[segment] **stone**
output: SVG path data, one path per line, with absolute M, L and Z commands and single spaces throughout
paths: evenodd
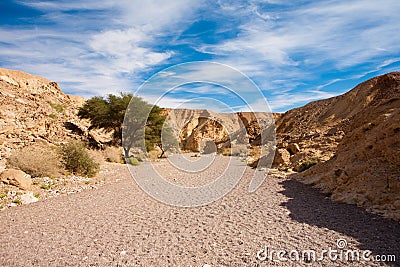
M 32 180 L 30 176 L 24 172 L 19 170 L 13 169 L 7 169 L 1 173 L 0 176 L 0 181 L 4 182 L 4 183 L 16 186 L 22 190 L 26 190 L 30 188 L 32 184 Z
M 37 199 L 32 192 L 27 192 L 29 193 L 26 193 L 20 196 L 20 201 L 21 199 L 22 204 L 28 204 L 33 203 L 38 201 L 38 197 Z
M 272 165 L 273 166 L 277 166 L 285 164 L 290 162 L 290 153 L 285 149 L 276 149 L 274 159 Z
M 286 147 L 288 148 L 286 148 L 291 155 L 294 155 L 300 152 L 301 151 L 299 145 L 296 143 L 291 143 Z

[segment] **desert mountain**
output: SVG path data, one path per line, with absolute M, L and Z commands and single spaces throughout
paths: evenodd
M 212 140 L 216 145 L 219 152 L 224 148 L 230 147 L 232 142 L 245 145 L 253 142 L 260 133 L 260 125 L 269 125 L 274 123 L 274 119 L 271 114 L 258 112 L 218 113 L 208 110 L 166 109 L 167 118 L 167 122 L 176 132 L 176 136 L 179 136 L 180 145 L 182 150 L 187 151 L 199 152 L 204 144 L 204 140 Z
M 298 141 L 303 149 L 308 150 L 316 147 L 323 153 L 335 153 L 328 161 L 316 165 L 296 176 L 306 183 L 315 185 L 327 193 L 332 194 L 332 199 L 342 202 L 360 205 L 393 218 L 400 219 L 400 76 L 400 72 L 394 72 L 371 79 L 357 86 L 347 93 L 337 97 L 311 103 L 301 108 L 289 111 L 277 122 L 277 131 L 282 140 Z M 322 149 L 317 143 L 322 141 Z M 334 144 L 339 141 L 337 148 Z
M 320 188 L 325 192 L 332 195 L 333 200 L 360 205 L 400 221 L 400 72 L 394 72 L 374 78 L 362 83 L 343 95 L 310 103 L 302 107 L 291 110 L 283 114 L 251 113 L 220 114 L 205 110 L 178 110 L 164 109 L 172 128 L 180 139 L 181 149 L 189 151 L 200 151 L 204 140 L 213 140 L 220 151 L 230 146 L 232 142 L 245 144 L 244 149 L 255 151 L 260 147 L 260 135 L 265 129 L 259 125 L 268 125 L 275 118 L 277 147 L 274 162 L 274 166 L 283 170 L 295 169 L 300 171 L 302 166 L 316 159 L 321 162 L 293 177 Z M 56 83 L 43 78 L 18 71 L 0 69 L 0 169 L 13 150 L 35 143 L 59 144 L 71 138 L 82 139 L 96 145 L 107 140 L 99 138 L 100 133 L 88 131 L 89 123 L 81 120 L 77 117 L 78 108 L 85 102 L 83 98 L 64 94 Z M 250 152 L 253 160 L 257 160 L 258 154 Z M 243 136 L 247 137 L 251 146 L 247 146 Z M 247 134 L 243 134 L 243 126 Z
M 79 107 L 84 103 L 85 98 L 64 94 L 57 83 L 46 79 L 19 71 L 3 69 L 0 68 L 0 166 L 4 166 L 6 160 L 11 154 L 13 150 L 38 142 L 52 144 L 58 144 L 64 142 L 70 138 L 76 138 L 95 141 L 92 138 L 96 133 L 88 133 L 87 128 L 88 123 L 80 120 L 76 115 Z

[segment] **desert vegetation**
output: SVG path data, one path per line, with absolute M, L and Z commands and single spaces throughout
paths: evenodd
M 80 174 L 85 176 L 92 177 L 98 173 L 99 169 L 99 163 L 95 162 L 94 160 L 90 155 L 88 151 L 83 143 L 79 141 L 73 141 L 66 144 L 61 145 L 59 153 L 61 158 L 61 161 L 65 169 L 69 171 L 74 174 Z
M 80 141 L 74 140 L 60 146 L 60 147 L 44 145 L 35 145 L 27 146 L 13 153 L 8 162 L 9 167 L 21 170 L 33 177 L 54 177 L 68 171 L 73 174 L 91 177 L 95 176 L 98 173 L 99 165 L 90 154 L 84 143 Z
M 29 174 L 33 177 L 56 176 L 62 173 L 62 168 L 59 154 L 56 146 L 40 145 L 35 144 L 33 145 L 24 147 L 21 149 L 14 152 L 8 161 L 9 167 L 19 169 Z
M 166 151 L 171 147 L 163 146 L 161 140 L 161 135 L 166 117 L 162 112 L 164 110 L 155 105 L 150 105 L 142 99 L 127 93 L 121 93 L 117 95 L 110 94 L 105 97 L 96 96 L 86 101 L 84 105 L 79 109 L 78 116 L 82 119 L 88 119 L 91 125 L 88 129 L 103 129 L 108 132 L 112 132 L 113 138 L 111 144 L 123 147 L 125 158 L 130 158 L 130 151 L 133 146 L 137 146 L 144 151 L 150 152 L 158 147 L 163 152 L 158 156 L 162 157 Z M 172 143 L 173 137 L 172 133 L 169 128 L 164 128 L 164 138 L 167 138 L 167 144 Z M 144 137 L 145 143 L 145 148 L 140 142 Z

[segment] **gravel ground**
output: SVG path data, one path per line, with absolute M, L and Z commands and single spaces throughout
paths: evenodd
M 223 198 L 209 205 L 195 208 L 183 208 L 166 205 L 155 200 L 143 192 L 131 177 L 126 166 L 115 164 L 102 169 L 100 175 L 114 181 L 92 190 L 86 190 L 76 194 L 64 195 L 30 204 L 7 209 L 0 213 L 0 266 L 304 266 L 400 266 L 400 224 L 366 212 L 362 209 L 349 205 L 333 203 L 328 198 L 317 191 L 296 181 L 275 174 L 269 175 L 257 192 L 249 193 L 248 188 L 254 170 L 246 168 L 244 176 L 234 190 Z M 347 246 L 342 251 L 350 249 L 359 251 L 370 250 L 373 256 L 394 254 L 398 261 L 390 263 L 340 260 L 332 261 L 326 256 L 323 262 L 292 261 L 282 262 L 257 258 L 257 253 L 267 246 L 270 252 L 280 250 L 315 250 L 318 258 L 323 250 L 336 249 L 337 238 L 347 240 Z M 209 181 L 212 173 L 218 173 L 226 163 L 224 157 L 217 157 L 203 175 L 193 175 L 193 179 L 199 179 L 195 185 Z M 171 175 L 170 179 L 178 184 L 184 184 L 188 177 L 173 171 L 171 166 L 162 161 L 155 164 L 158 170 Z
M 23 190 L 11 185 L 0 183 L 0 211 L 9 208 L 13 208 L 19 205 L 24 194 L 30 194 L 36 197 L 35 202 L 65 194 L 72 194 L 81 192 L 90 189 L 95 189 L 108 183 L 116 181 L 115 175 L 108 175 L 114 172 L 114 168 L 109 166 L 116 163 L 104 163 L 100 168 L 101 174 L 98 176 L 93 178 L 83 177 L 72 175 L 56 177 L 36 177 L 32 178 L 33 182 L 29 190 Z

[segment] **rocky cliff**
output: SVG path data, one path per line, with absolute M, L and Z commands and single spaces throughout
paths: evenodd
M 180 142 L 180 148 L 184 151 L 190 151 L 197 152 L 201 151 L 205 140 L 213 141 L 216 145 L 218 150 L 231 147 L 232 142 L 245 145 L 250 145 L 260 134 L 260 123 L 269 124 L 273 123 L 273 118 L 271 114 L 267 113 L 252 113 L 248 112 L 230 113 L 216 113 L 208 110 L 166 109 L 167 121 L 171 128 L 175 130 Z
M 208 140 L 216 143 L 216 149 L 222 152 L 233 144 L 243 144 L 243 149 L 250 153 L 250 160 L 256 162 L 260 156 L 261 136 L 265 126 L 270 124 L 275 118 L 277 146 L 273 166 L 283 170 L 305 171 L 292 176 L 297 179 L 316 186 L 332 196 L 333 200 L 362 206 L 391 218 L 400 219 L 400 72 L 394 72 L 368 80 L 342 95 L 328 99 L 312 102 L 302 107 L 291 110 L 283 114 L 250 113 L 219 114 L 207 110 L 165 109 L 169 124 L 179 138 L 181 149 L 185 151 L 201 151 Z M 76 114 L 78 109 L 84 102 L 83 98 L 64 94 L 56 83 L 43 78 L 17 71 L 0 69 L 0 169 L 13 150 L 37 142 L 57 144 L 72 138 L 80 138 L 99 145 L 99 133 L 87 131 L 88 122 L 79 120 Z
M 307 148 L 313 145 L 314 139 L 305 138 L 301 140 L 296 139 L 302 134 L 310 137 L 312 131 L 313 136 L 327 140 L 332 137 L 332 142 L 327 146 L 329 153 L 335 153 L 328 161 L 318 164 L 294 177 L 313 185 L 332 195 L 332 199 L 336 201 L 354 204 L 365 207 L 388 217 L 400 220 L 400 72 L 395 72 L 371 79 L 357 86 L 346 94 L 326 100 L 314 102 L 304 107 L 287 113 L 278 122 L 278 132 L 283 136 L 293 133 L 293 137 L 303 146 Z M 338 147 L 333 145 L 339 140 Z M 305 114 L 304 118 L 300 114 Z M 305 126 L 311 130 L 306 130 Z
M 77 110 L 84 102 L 85 98 L 65 94 L 61 91 L 57 83 L 44 78 L 18 71 L 3 69 L 0 68 L 0 166 L 4 166 L 5 160 L 11 155 L 12 151 L 31 144 L 39 142 L 49 144 L 56 144 L 64 142 L 70 138 L 82 138 L 91 140 L 95 142 L 93 138 L 96 134 L 87 132 L 88 123 L 80 120 L 77 116 Z

